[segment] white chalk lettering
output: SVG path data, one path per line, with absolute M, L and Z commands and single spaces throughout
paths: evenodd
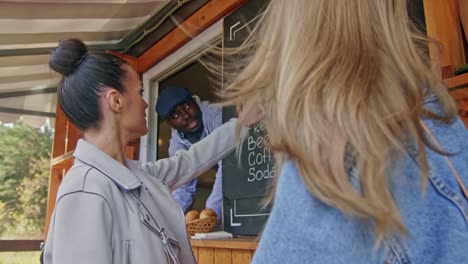
M 247 148 L 249 152 L 247 158 L 249 169 L 248 168 L 249 173 L 247 181 L 250 182 L 265 180 L 272 178 L 275 174 L 275 166 L 271 164 L 273 164 L 273 158 L 270 150 L 267 150 L 264 145 L 264 143 L 267 139 L 267 137 L 260 136 L 256 138 L 249 136 L 247 140 Z M 254 126 L 255 132 L 260 132 L 264 130 L 263 124 L 258 124 Z

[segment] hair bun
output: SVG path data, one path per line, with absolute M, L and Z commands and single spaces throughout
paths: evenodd
M 59 42 L 59 46 L 57 48 L 53 49 L 49 58 L 49 66 L 55 71 L 63 75 L 66 75 L 74 71 L 79 65 L 84 58 L 88 51 L 86 46 L 81 40 L 75 39 L 66 39 Z

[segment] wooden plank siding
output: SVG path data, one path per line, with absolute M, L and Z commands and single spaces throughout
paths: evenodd
M 256 238 L 235 238 L 233 239 L 203 240 L 191 240 L 192 249 L 197 263 L 202 264 L 246 264 L 251 263 L 253 255 L 258 243 Z
M 232 250 L 232 264 L 244 264 L 251 263 L 253 257 L 254 251 L 252 250 L 233 249 Z
M 193 252 L 196 260 L 198 264 L 246 264 L 251 263 L 253 256 L 254 252 L 253 250 L 239 249 L 231 249 L 209 248 L 205 248 L 193 247 Z
M 459 107 L 459 114 L 468 129 L 468 73 L 463 74 L 458 76 L 454 76 L 454 71 L 457 66 L 467 63 L 466 36 L 464 37 L 459 13 L 458 0 L 423 0 L 426 23 L 427 36 L 441 43 L 441 50 L 440 57 L 436 56 L 435 45 L 430 45 L 430 51 L 431 59 L 436 66 L 436 73 L 443 78 L 447 86 L 452 97 L 456 100 Z
M 230 264 L 232 261 L 232 251 L 231 249 L 215 248 L 214 251 L 214 255 L 213 259 L 214 263 Z
M 457 66 L 466 62 L 466 53 L 463 42 L 463 36 L 458 7 L 458 0 L 423 0 L 426 23 L 426 27 L 427 33 L 430 38 L 434 39 L 440 43 L 442 47 L 441 53 L 438 59 L 436 55 L 436 47 L 433 45 L 430 46 L 430 52 L 431 58 L 434 63 L 438 63 L 440 67 L 436 73 L 443 78 L 452 77 L 454 74 L 454 70 Z
M 468 72 L 454 77 L 445 79 L 444 81 L 447 86 L 452 97 L 456 100 L 459 107 L 459 112 L 460 116 L 468 129 Z
M 52 149 L 52 159 L 60 156 L 64 154 L 65 154 L 67 127 L 67 123 L 68 123 L 67 119 L 60 107 L 58 103 L 57 104 L 56 111 L 55 124 L 54 129 L 55 127 L 55 131 Z
M 67 127 L 66 146 L 65 153 L 67 153 L 75 150 L 77 143 L 78 139 L 81 138 L 81 134 L 77 128 L 70 122 L 67 122 Z

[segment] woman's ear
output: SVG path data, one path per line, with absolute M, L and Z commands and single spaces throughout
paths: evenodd
M 122 112 L 123 102 L 122 94 L 116 90 L 114 89 L 108 89 L 105 93 L 104 97 L 106 102 L 111 110 L 115 112 Z

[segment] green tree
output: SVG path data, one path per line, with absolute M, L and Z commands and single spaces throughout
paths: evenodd
M 0 220 L 2 223 L 0 230 L 2 236 L 14 236 L 15 238 L 24 237 L 41 237 L 44 225 L 47 200 L 47 190 L 50 167 L 50 153 L 53 133 L 48 127 L 43 130 L 35 129 L 21 122 L 10 126 L 0 125 L 0 151 L 0 207 L 2 207 L 0 214 Z

